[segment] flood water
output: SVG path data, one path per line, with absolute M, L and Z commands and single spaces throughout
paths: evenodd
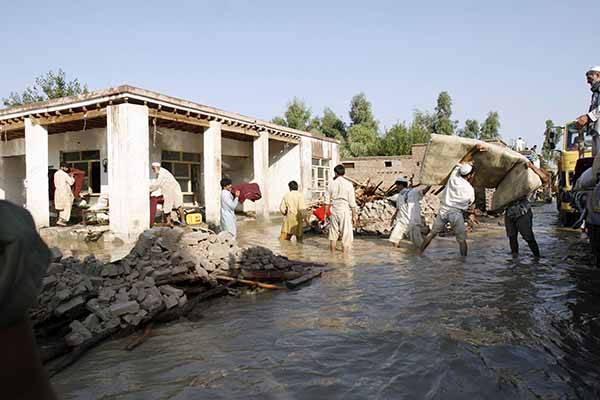
M 469 236 L 470 256 L 461 260 L 453 237 L 436 239 L 423 257 L 416 256 L 408 244 L 398 251 L 383 240 L 357 238 L 352 256 L 329 256 L 325 238 L 310 237 L 301 245 L 277 241 L 279 227 L 247 224 L 240 228 L 240 242 L 264 245 L 290 257 L 329 263 L 330 268 L 321 278 L 298 290 L 222 298 L 203 305 L 203 318 L 195 322 L 184 320 L 156 327 L 148 341 L 132 352 L 123 351 L 127 339 L 106 342 L 83 357 L 79 362 L 52 380 L 62 399 L 489 399 L 596 399 L 600 397 L 600 273 L 571 255 L 582 249 L 579 232 L 558 229 L 554 205 L 534 208 L 535 231 L 544 257 L 538 264 L 532 260 L 525 242 L 521 242 L 522 258 L 516 263 L 511 260 L 503 227 L 494 219 Z

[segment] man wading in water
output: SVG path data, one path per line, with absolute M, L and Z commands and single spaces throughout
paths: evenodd
M 532 227 L 533 219 L 533 215 L 530 203 L 528 199 L 529 196 L 525 196 L 508 205 L 505 215 L 505 227 L 510 246 L 512 257 L 517 258 L 519 253 L 518 236 L 519 232 L 527 243 L 531 250 L 535 259 L 539 259 L 540 255 L 540 251 L 534 235 Z M 548 177 L 542 170 L 538 168 L 529 160 L 526 166 L 533 170 L 540 178 L 545 186 L 548 182 Z
M 420 254 L 424 251 L 435 237 L 440 232 L 444 229 L 447 223 L 450 223 L 455 234 L 456 239 L 458 243 L 461 256 L 467 256 L 467 236 L 465 226 L 463 213 L 475 199 L 474 189 L 470 183 L 474 172 L 472 163 L 473 159 L 473 154 L 478 151 L 487 151 L 481 144 L 477 144 L 474 148 L 465 155 L 453 169 L 449 177 L 445 188 L 442 194 L 442 203 L 435 220 L 431 231 L 425 239 L 423 244 L 420 249 Z

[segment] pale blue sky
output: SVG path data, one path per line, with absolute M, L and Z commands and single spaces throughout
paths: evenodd
M 454 102 L 454 116 L 462 126 L 466 118 L 484 119 L 489 110 L 499 111 L 505 140 L 522 135 L 531 143 L 540 143 L 546 118 L 561 122 L 587 111 L 590 93 L 584 75 L 589 66 L 600 63 L 596 49 L 598 32 L 595 22 L 600 14 L 600 4 L 590 1 L 451 1 L 404 2 L 400 1 L 160 1 L 21 1 L 0 4 L 1 66 L 0 97 L 30 85 L 34 77 L 61 66 L 71 77 L 77 77 L 95 90 L 126 83 L 251 116 L 268 119 L 283 112 L 287 101 L 295 95 L 303 99 L 318 113 L 327 105 L 347 121 L 350 97 L 364 90 L 382 127 L 389 127 L 397 121 L 410 120 L 414 108 L 433 110 L 438 92 L 448 90 Z

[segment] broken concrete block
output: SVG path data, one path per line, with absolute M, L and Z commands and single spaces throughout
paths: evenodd
M 109 302 L 112 300 L 116 293 L 112 288 L 108 287 L 104 287 L 99 290 L 98 295 L 98 300 L 101 302 Z
M 152 230 L 146 230 L 140 234 L 136 243 L 133 250 L 137 255 L 142 256 L 146 255 L 150 250 L 152 246 L 155 239 L 155 232 Z
M 184 293 L 184 295 L 180 297 L 178 301 L 179 301 L 179 306 L 182 306 L 186 304 L 188 300 L 186 295 Z
M 147 294 L 144 300 L 141 305 L 141 306 L 144 310 L 151 311 L 157 309 L 162 305 L 163 301 L 162 296 L 157 296 L 154 294 L 148 293 L 150 294 Z
M 111 305 L 110 310 L 111 315 L 116 317 L 127 314 L 136 313 L 138 312 L 140 308 L 139 304 L 135 301 L 128 301 L 126 302 L 118 303 Z
M 159 287 L 160 292 L 165 295 L 169 295 L 177 297 L 181 297 L 184 293 L 183 290 L 175 288 L 169 285 L 164 285 Z
M 46 272 L 47 275 L 58 274 L 64 272 L 65 268 L 63 264 L 59 263 L 51 263 L 48 268 Z
M 111 263 L 109 264 L 105 264 L 102 269 L 100 275 L 104 277 L 114 277 L 119 275 L 119 271 L 116 265 Z
M 198 265 L 194 267 L 196 275 L 200 278 L 206 280 L 208 280 L 209 276 L 209 273 L 203 268 L 199 265 Z
M 107 309 L 100 306 L 97 299 L 90 299 L 86 304 L 86 309 L 91 312 L 93 313 L 99 318 L 104 321 L 108 321 L 111 317 Z
M 107 323 L 106 326 L 108 329 L 112 329 L 115 328 L 120 325 L 120 319 L 117 317 L 113 317 L 115 318 L 111 318 Z
M 147 278 L 144 278 L 145 287 L 151 287 L 156 285 L 154 278 L 150 277 L 145 277 Z
M 57 279 L 55 276 L 49 275 L 51 276 L 46 276 L 42 281 L 42 286 L 43 290 L 46 290 L 56 285 L 57 281 Z
M 89 315 L 84 319 L 83 324 L 90 332 L 95 332 L 99 329 L 100 325 L 100 321 L 98 317 L 94 314 L 93 313 Z
M 138 316 L 137 312 L 136 314 L 128 314 L 122 317 L 122 319 L 130 325 L 134 326 L 138 326 L 141 321 L 142 318 Z
M 80 334 L 78 333 L 72 332 L 67 335 L 66 335 L 64 339 L 66 344 L 71 347 L 75 347 L 80 345 L 85 341 L 84 337 Z
M 146 295 L 146 290 L 143 288 L 138 288 L 137 293 L 136 301 L 137 301 L 141 303 L 145 299 Z
M 188 271 L 188 267 L 186 266 L 179 266 L 172 269 L 171 268 L 171 273 L 172 275 L 176 275 L 180 274 L 185 273 Z
M 56 263 L 60 262 L 63 257 L 63 253 L 61 251 L 58 247 L 51 247 L 50 250 L 50 260 L 52 263 Z
M 62 301 L 66 300 L 72 296 L 72 294 L 71 290 L 67 288 L 68 289 L 59 290 L 61 291 L 56 292 L 56 298 L 60 301 Z
M 162 269 L 160 270 L 155 270 L 151 277 L 155 279 L 156 280 L 160 280 L 161 278 L 165 279 L 164 278 L 169 276 L 171 275 L 171 271 L 167 269 Z
M 179 303 L 179 301 L 177 297 L 169 295 L 166 295 L 162 297 L 164 301 L 167 309 L 170 309 L 178 305 Z

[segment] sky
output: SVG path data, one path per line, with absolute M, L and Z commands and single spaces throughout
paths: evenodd
M 0 98 L 32 85 L 36 76 L 61 67 L 70 78 L 77 78 L 94 90 L 126 84 L 267 120 L 284 112 L 287 102 L 295 96 L 303 100 L 319 115 L 327 105 L 347 122 L 351 96 L 364 91 L 382 128 L 388 128 L 397 122 L 410 121 L 415 109 L 432 111 L 439 91 L 447 91 L 453 99 L 453 116 L 462 128 L 467 117 L 483 121 L 490 110 L 500 113 L 501 135 L 506 141 L 522 135 L 530 145 L 543 143 L 544 120 L 551 119 L 559 125 L 586 112 L 591 97 L 584 73 L 590 66 L 600 64 L 600 55 L 595 49 L 598 33 L 593 21 L 600 11 L 600 4 L 588 1 L 431 1 L 319 1 L 122 1 L 25 1 L 0 3 Z

